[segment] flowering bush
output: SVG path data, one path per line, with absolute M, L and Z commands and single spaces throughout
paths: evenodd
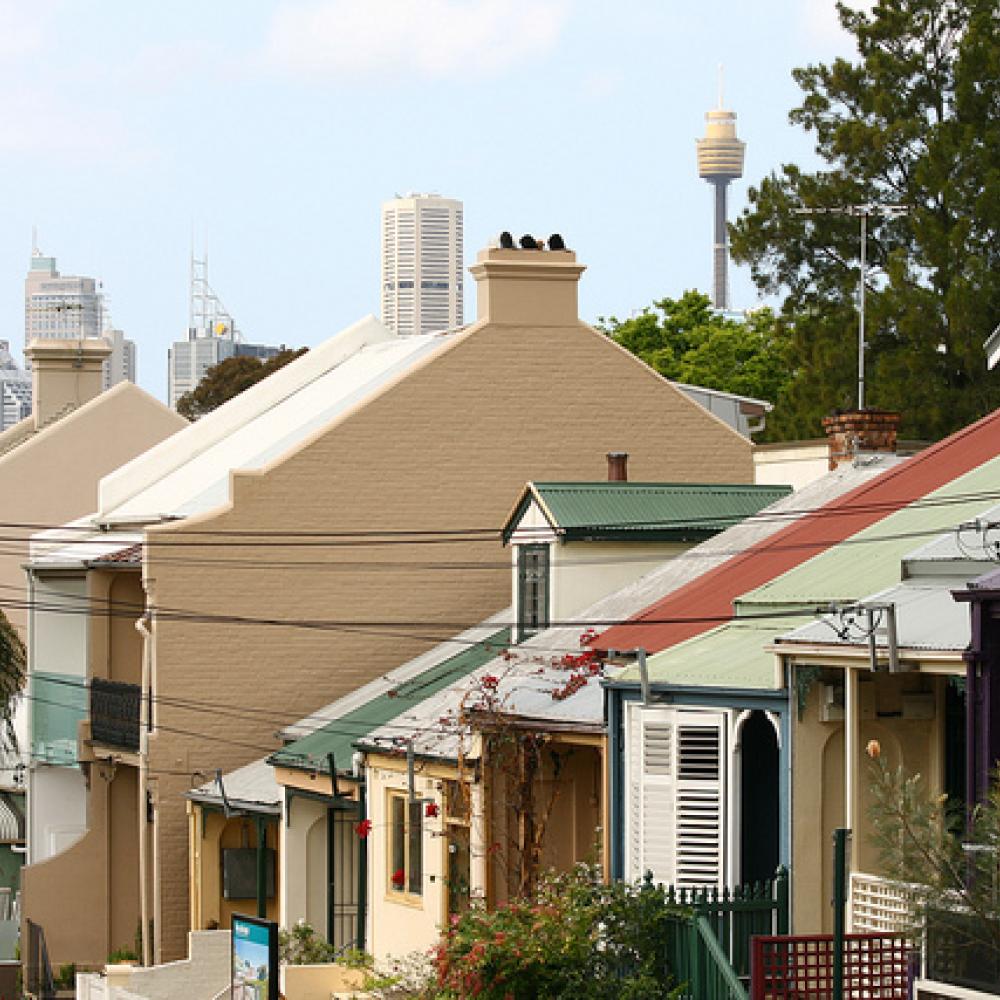
M 602 884 L 598 868 L 580 865 L 573 873 L 545 876 L 533 898 L 512 902 L 491 912 L 479 907 L 452 919 L 452 925 L 433 953 L 437 987 L 427 994 L 446 1000 L 476 997 L 485 1000 L 528 1000 L 535 997 L 558 998 L 646 1000 L 680 995 L 669 990 L 670 975 L 664 961 L 664 922 L 682 911 L 668 906 L 661 888 Z

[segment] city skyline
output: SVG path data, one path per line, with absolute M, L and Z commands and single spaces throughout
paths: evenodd
M 581 284 L 581 314 L 590 320 L 640 309 L 658 297 L 711 288 L 711 190 L 697 177 L 693 144 L 715 99 L 717 61 L 726 63 L 727 104 L 737 111 L 748 148 L 744 179 L 731 185 L 730 221 L 745 205 L 746 190 L 783 162 L 813 163 L 812 139 L 786 121 L 799 96 L 791 68 L 854 53 L 827 0 L 778 0 L 752 11 L 720 0 L 695 11 L 627 2 L 609 19 L 600 3 L 559 0 L 502 3 L 429 1 L 418 23 L 397 0 L 370 4 L 371 17 L 357 19 L 357 0 L 214 5 L 209 15 L 184 0 L 167 17 L 112 0 L 93 18 L 65 3 L 26 5 L 0 0 L 0 184 L 19 195 L 0 206 L 0 313 L 16 357 L 24 261 L 33 224 L 68 272 L 96 275 L 114 290 L 115 321 L 139 344 L 139 384 L 165 400 L 167 348 L 185 335 L 187 254 L 192 240 L 211 249 L 214 280 L 251 341 L 309 347 L 365 314 L 379 315 L 379 208 L 395 191 L 438 190 L 465 203 L 465 267 L 501 231 L 563 234 L 588 269 Z M 745 268 L 731 267 L 732 304 L 740 309 L 758 303 Z M 723 19 L 731 28 L 720 42 L 715 26 Z M 41 51 L 48 54 L 44 73 L 36 72 Z

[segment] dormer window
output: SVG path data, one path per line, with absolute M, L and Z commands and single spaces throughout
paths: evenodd
M 522 641 L 549 627 L 550 564 L 548 544 L 528 544 L 518 546 L 518 581 L 517 604 L 518 641 Z

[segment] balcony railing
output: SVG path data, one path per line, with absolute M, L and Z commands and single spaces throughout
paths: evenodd
M 90 681 L 90 707 L 91 739 L 97 744 L 133 751 L 139 750 L 141 687 L 137 685 L 94 678 Z

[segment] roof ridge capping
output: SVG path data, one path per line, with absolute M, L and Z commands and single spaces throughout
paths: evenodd
M 226 437 L 237 429 L 280 403 L 368 346 L 396 339 L 395 335 L 373 316 L 369 315 L 345 328 L 274 373 L 104 477 L 98 485 L 98 517 L 114 510 L 152 484 Z

